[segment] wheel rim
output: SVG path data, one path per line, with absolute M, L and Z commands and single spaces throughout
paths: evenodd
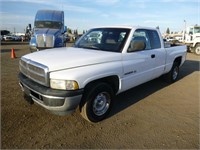
M 173 71 L 173 75 L 172 76 L 173 80 L 177 80 L 176 79 L 178 75 L 178 67 L 175 67 Z
M 95 115 L 100 116 L 101 116 L 106 113 L 110 106 L 110 102 L 111 102 L 110 98 L 110 94 L 106 92 L 101 92 L 103 93 L 99 93 L 96 97 L 93 104 L 93 111 Z
M 196 54 L 199 55 L 200 55 L 200 47 L 197 47 L 195 51 Z

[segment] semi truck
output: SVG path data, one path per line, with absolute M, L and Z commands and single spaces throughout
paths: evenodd
M 183 35 L 184 43 L 187 45 L 188 51 L 195 53 L 195 54 L 200 56 L 200 26 L 196 25 L 194 26 L 190 26 L 186 28 L 186 30 Z
M 65 37 L 66 27 L 64 24 L 64 11 L 52 10 L 38 10 L 35 17 L 33 33 L 29 44 L 31 52 L 36 51 L 37 51 L 49 48 L 62 47 L 66 46 L 66 41 Z
M 59 52 L 57 48 L 37 52 L 25 55 L 21 57 L 19 64 L 20 71 L 19 76 L 19 83 L 25 95 L 24 96 L 25 100 L 31 103 L 35 102 L 36 103 L 55 114 L 62 115 L 69 114 L 78 109 L 83 117 L 90 122 L 98 122 L 106 118 L 113 104 L 115 98 L 114 96 L 139 85 L 164 75 L 166 80 L 169 82 L 174 82 L 178 79 L 179 73 L 179 69 L 183 64 L 186 58 L 186 45 L 165 48 L 162 37 L 158 29 L 143 27 L 119 26 L 108 26 L 95 28 L 90 30 L 76 41 L 73 47 L 59 48 Z

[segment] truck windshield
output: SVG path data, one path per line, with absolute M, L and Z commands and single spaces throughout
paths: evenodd
M 194 27 L 194 33 L 200 33 L 200 26 L 196 27 Z
M 97 28 L 89 31 L 85 34 L 75 43 L 74 47 L 91 49 L 95 50 L 99 50 L 113 52 L 121 52 L 123 48 L 129 34 L 130 30 L 131 29 L 121 28 Z
M 48 28 L 57 29 L 61 29 L 62 25 L 62 23 L 61 22 L 49 21 L 35 21 L 35 28 Z

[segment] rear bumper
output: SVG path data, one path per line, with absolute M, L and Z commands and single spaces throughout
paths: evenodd
M 22 89 L 22 90 L 26 96 L 25 97 L 27 101 L 28 99 L 29 103 L 31 100 L 35 102 L 41 106 L 55 114 L 62 115 L 68 114 L 72 112 L 76 109 L 80 102 L 82 97 L 83 89 L 74 91 L 56 90 L 43 86 L 31 80 L 25 76 L 21 73 L 20 72 L 18 76 L 20 81 L 19 83 Z

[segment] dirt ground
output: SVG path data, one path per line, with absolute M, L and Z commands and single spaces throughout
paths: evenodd
M 180 79 L 175 83 L 170 85 L 162 81 L 162 79 L 157 79 L 134 88 L 117 96 L 114 103 L 111 113 L 107 119 L 97 124 L 92 124 L 84 120 L 78 112 L 65 116 L 59 116 L 52 114 L 36 104 L 30 106 L 27 102 L 23 100 L 23 96 L 20 88 L 18 84 L 18 80 L 17 75 L 19 70 L 18 65 L 19 60 L 22 55 L 29 53 L 28 44 L 14 43 L 2 43 L 1 48 L 1 136 L 1 149 L 58 149 L 62 148 L 67 149 L 101 148 L 108 149 L 123 149 L 127 148 L 132 149 L 199 149 L 199 114 L 200 72 L 199 67 L 200 57 L 193 55 L 195 54 L 188 53 L 186 62 L 182 67 L 180 71 Z M 11 48 L 14 48 L 17 58 L 13 59 L 10 58 Z

